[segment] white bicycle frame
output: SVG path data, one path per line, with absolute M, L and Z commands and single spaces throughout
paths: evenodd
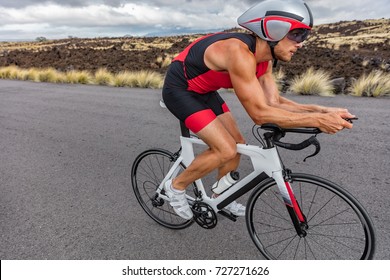
M 265 148 L 257 146 L 245 144 L 237 144 L 237 152 L 242 155 L 246 155 L 251 159 L 251 163 L 253 167 L 253 171 L 240 180 L 230 188 L 217 197 L 212 199 L 207 195 L 201 178 L 195 181 L 195 183 L 202 196 L 202 201 L 211 206 L 216 213 L 229 203 L 223 203 L 225 200 L 238 191 L 239 191 L 252 182 L 260 182 L 266 178 L 265 176 L 259 176 L 264 173 L 269 177 L 272 177 L 277 184 L 280 192 L 285 202 L 292 205 L 291 199 L 289 193 L 288 187 L 285 182 L 283 175 L 283 167 L 278 154 L 276 147 L 270 148 Z M 194 145 L 202 145 L 207 146 L 201 139 L 189 137 L 180 136 L 180 141 L 182 149 L 181 153 L 161 183 L 157 190 L 157 192 L 161 198 L 169 201 L 169 198 L 161 193 L 161 191 L 166 181 L 177 176 L 181 169 L 181 163 L 188 167 L 195 158 L 194 149 Z M 194 198 L 187 196 L 189 200 L 194 200 Z

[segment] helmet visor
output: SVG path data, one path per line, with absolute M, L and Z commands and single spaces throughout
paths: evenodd
M 310 33 L 310 30 L 308 29 L 300 28 L 296 28 L 298 29 L 294 29 L 288 32 L 286 36 L 289 40 L 295 41 L 296 43 L 300 43 L 306 40 Z

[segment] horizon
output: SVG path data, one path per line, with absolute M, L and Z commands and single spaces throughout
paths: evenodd
M 241 1 L 225 0 L 138 0 L 131 1 L 121 0 L 2 0 L 0 4 L 0 13 L 2 17 L 0 24 L 0 41 L 9 40 L 16 41 L 25 40 L 32 41 L 39 37 L 44 37 L 48 39 L 63 39 L 70 36 L 80 38 L 113 37 L 122 37 L 128 35 L 136 37 L 167 36 L 202 33 L 224 30 L 237 26 L 237 18 L 252 5 L 262 0 L 245 0 Z M 346 0 L 342 1 L 334 0 L 305 0 L 312 12 L 315 25 L 357 20 L 388 18 L 390 14 L 390 7 L 387 0 Z M 280 0 L 282 3 L 289 0 Z
M 233 29 L 244 29 L 238 25 L 234 27 L 226 28 L 222 30 L 218 29 L 206 30 L 194 30 L 190 32 L 183 32 L 171 33 L 167 32 L 166 34 L 158 33 L 151 33 L 143 35 L 135 35 L 127 34 L 115 36 L 105 35 L 107 36 L 95 36 L 91 35 L 90 37 L 80 37 L 69 35 L 63 37 L 53 38 L 49 38 L 45 36 L 39 36 L 35 38 L 22 38 L 12 39 L 0 38 L 0 42 L 2 43 L 27 42 L 38 42 L 38 38 L 42 37 L 49 41 L 61 40 L 70 39 L 93 39 L 116 38 L 143 38 L 164 37 L 185 36 L 190 35 L 203 34 L 207 34 L 217 32 L 221 32 Z M 339 23 L 348 22 L 356 22 L 373 21 L 390 20 L 390 16 L 389 18 L 372 18 L 361 20 L 346 20 L 334 22 L 327 23 L 315 24 L 313 28 L 324 25 L 335 25 Z

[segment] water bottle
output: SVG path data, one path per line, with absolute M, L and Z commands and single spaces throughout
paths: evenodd
M 224 176 L 215 183 L 213 184 L 212 189 L 213 192 L 218 195 L 222 193 L 228 189 L 239 180 L 239 173 L 236 171 L 231 171 Z

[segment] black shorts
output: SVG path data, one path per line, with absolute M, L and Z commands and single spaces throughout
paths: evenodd
M 219 115 L 230 111 L 224 100 L 222 98 L 217 91 L 201 94 L 183 89 L 178 88 L 170 89 L 164 88 L 162 92 L 163 99 L 168 109 L 192 131 L 196 133 L 205 127 Z

